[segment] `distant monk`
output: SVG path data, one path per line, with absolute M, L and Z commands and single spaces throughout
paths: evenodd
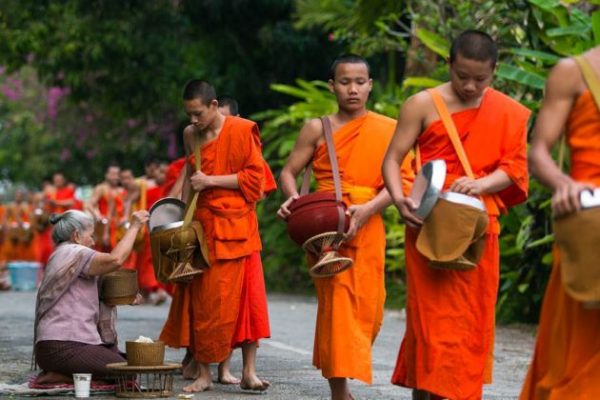
M 124 210 L 124 199 L 125 191 L 119 186 L 120 180 L 120 168 L 117 164 L 112 164 L 107 167 L 104 181 L 95 187 L 91 196 L 85 206 L 86 211 L 90 212 L 95 217 L 96 221 L 97 246 L 98 250 L 109 251 L 116 245 L 116 232 L 118 224 L 121 222 Z
M 385 298 L 384 268 L 386 237 L 381 213 L 392 201 L 384 186 L 380 170 L 384 155 L 395 126 L 395 120 L 367 110 L 366 105 L 372 86 L 368 62 L 360 56 L 348 55 L 336 59 L 331 66 L 329 85 L 337 100 L 338 112 L 328 116 L 332 127 L 334 145 L 339 165 L 344 203 L 348 206 L 347 215 L 350 220 L 350 227 L 339 253 L 354 260 L 352 267 L 334 276 L 313 279 L 317 292 L 318 306 L 313 356 L 313 364 L 329 382 L 332 400 L 344 400 L 353 399 L 346 379 L 356 379 L 372 384 L 372 347 L 382 323 Z M 281 205 L 278 215 L 285 220 L 290 215 L 289 206 L 299 196 L 296 185 L 296 177 L 311 162 L 319 192 L 334 192 L 334 183 L 321 121 L 313 118 L 307 122 L 300 132 L 294 147 L 280 175 L 281 188 L 287 200 Z
M 48 208 L 44 211 L 47 216 L 53 213 L 59 214 L 71 209 L 78 209 L 78 203 L 75 194 L 75 186 L 69 183 L 61 171 L 56 171 L 52 177 L 52 184 L 47 186 L 47 190 L 44 190 L 44 205 Z M 47 262 L 49 257 L 54 250 L 54 246 L 51 235 L 52 227 L 49 223 L 46 228 L 40 235 L 40 261 L 44 266 Z
M 242 389 L 264 391 L 270 385 L 255 374 L 257 340 L 270 336 L 264 286 L 260 297 L 253 298 L 254 303 L 249 304 L 248 289 L 245 285 L 245 264 L 251 262 L 261 247 L 255 208 L 255 203 L 263 196 L 264 178 L 258 128 L 254 122 L 235 117 L 226 117 L 219 113 L 215 91 L 206 81 L 192 80 L 186 84 L 183 95 L 185 109 L 190 118 L 191 126 L 184 131 L 184 143 L 189 159 L 182 198 L 187 199 L 191 189 L 199 194 L 195 217 L 203 226 L 209 251 L 210 267 L 186 285 L 177 285 L 168 319 L 159 338 L 169 345 L 177 348 L 188 339 L 191 352 L 198 366 L 197 380 L 183 389 L 188 392 L 199 392 L 212 388 L 212 380 L 209 364 L 221 362 L 228 358 L 233 348 L 242 347 L 244 368 L 240 385 Z M 263 311 L 261 321 L 249 321 L 247 310 L 251 307 L 260 307 Z M 194 152 L 200 146 L 201 161 L 199 166 Z M 188 337 L 180 330 L 187 325 L 192 327 Z M 263 276 L 251 278 L 263 280 Z
M 555 216 L 565 216 L 581 210 L 579 196 L 583 190 L 600 187 L 600 105 L 592 94 L 590 81 L 582 77 L 582 72 L 572 57 L 560 61 L 551 71 L 547 82 L 543 103 L 537 118 L 530 153 L 532 170 L 540 181 L 553 191 L 552 208 Z M 553 267 L 543 302 L 534 356 L 520 396 L 520 400 L 551 400 L 600 399 L 600 309 L 587 308 L 584 303 L 575 299 L 566 291 L 562 276 L 561 254 L 555 246 Z M 552 147 L 559 139 L 564 130 L 570 153 L 570 175 L 563 173 L 553 160 L 551 154 Z M 582 54 L 581 62 L 588 64 L 596 90 L 600 90 L 600 46 Z M 596 261 L 596 268 L 600 267 Z
M 27 192 L 21 188 L 17 188 L 14 193 L 13 201 L 6 205 L 5 218 L 5 222 L 6 238 L 3 245 L 5 261 L 36 261 L 39 259 L 38 248 L 36 240 L 37 235 L 32 225 L 33 221 L 33 208 L 27 199 Z
M 401 108 L 395 133 L 386 155 L 383 170 L 386 185 L 405 222 L 405 251 L 407 282 L 407 325 L 392 380 L 394 384 L 415 389 L 412 399 L 436 399 L 469 400 L 482 398 L 483 383 L 491 383 L 496 301 L 499 281 L 498 214 L 527 199 L 528 179 L 526 156 L 526 130 L 530 112 L 516 101 L 489 87 L 494 75 L 497 58 L 497 46 L 489 35 L 478 31 L 464 31 L 452 42 L 449 61 L 450 81 L 428 91 L 421 91 L 407 100 Z M 428 259 L 417 250 L 416 243 L 422 220 L 415 215 L 416 203 L 401 188 L 400 161 L 416 146 L 421 165 L 436 159 L 445 160 L 448 169 L 443 190 L 482 198 L 489 218 L 482 257 L 474 268 L 467 270 L 436 269 L 431 267 Z M 466 156 L 461 162 L 434 102 L 448 109 Z M 470 165 L 474 178 L 466 176 Z

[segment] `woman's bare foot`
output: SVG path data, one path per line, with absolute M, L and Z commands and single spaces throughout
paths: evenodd
M 200 373 L 200 371 L 198 363 L 193 358 L 192 360 L 188 362 L 185 366 L 182 371 L 182 375 L 184 379 L 188 380 L 192 380 L 197 379 Z
M 265 391 L 270 386 L 270 382 L 263 380 L 259 379 L 256 375 L 249 377 L 243 377 L 240 383 L 240 388 L 244 390 L 261 391 Z
M 199 375 L 197 379 L 191 384 L 183 388 L 183 391 L 189 393 L 206 391 L 212 389 L 212 378 L 210 370 L 209 365 L 196 362 L 199 367 Z
M 37 376 L 36 383 L 39 384 L 50 384 L 69 383 L 73 383 L 72 376 L 65 375 L 55 372 L 49 372 L 43 371 Z

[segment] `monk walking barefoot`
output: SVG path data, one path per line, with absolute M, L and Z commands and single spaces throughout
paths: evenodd
M 490 35 L 477 31 L 465 31 L 453 41 L 449 58 L 450 81 L 428 91 L 422 91 L 409 98 L 401 108 L 395 133 L 385 158 L 383 169 L 386 186 L 406 223 L 405 248 L 407 283 L 407 326 L 392 379 L 394 384 L 415 389 L 413 399 L 434 399 L 470 400 L 482 398 L 483 383 L 491 383 L 496 300 L 499 281 L 498 216 L 510 207 L 527 199 L 528 179 L 526 156 L 526 132 L 530 111 L 516 101 L 490 87 L 498 58 L 496 45 Z M 443 190 L 481 198 L 489 215 L 483 254 L 477 265 L 467 270 L 436 269 L 429 266 L 430 261 L 416 247 L 422 221 L 415 213 L 415 205 L 401 186 L 400 164 L 408 152 L 416 146 L 419 157 L 417 168 L 429 161 L 442 158 L 448 166 Z M 448 111 L 448 125 L 454 124 L 457 132 L 456 142 L 451 142 L 452 129 L 448 130 L 439 118 Z M 456 149 L 464 148 L 465 158 Z
M 214 88 L 204 81 L 191 80 L 184 89 L 184 108 L 192 123 L 184 131 L 184 142 L 188 157 L 182 197 L 186 199 L 191 191 L 199 193 L 195 217 L 202 225 L 209 254 L 209 268 L 185 285 L 178 285 L 174 292 L 172 304 L 161 337 L 168 345 L 188 345 L 198 368 L 197 380 L 184 388 L 188 393 L 209 390 L 212 386 L 210 364 L 222 362 L 229 358 L 233 348 L 243 347 L 245 375 L 241 381 L 255 388 L 256 380 L 255 365 L 256 342 L 270 336 L 264 281 L 260 259 L 261 244 L 254 204 L 262 198 L 265 186 L 264 170 L 258 128 L 255 123 L 241 118 L 225 116 L 219 113 Z M 192 375 L 193 370 L 186 369 L 186 376 Z M 232 377 L 223 375 L 229 381 Z

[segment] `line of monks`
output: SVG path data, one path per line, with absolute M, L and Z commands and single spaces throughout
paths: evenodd
M 384 270 L 386 238 L 381 211 L 393 203 L 406 223 L 405 252 L 408 291 L 406 328 L 391 382 L 413 389 L 413 399 L 473 400 L 483 398 L 483 385 L 492 381 L 495 309 L 499 278 L 499 216 L 528 198 L 527 124 L 531 112 L 518 102 L 491 87 L 499 51 L 490 35 L 469 29 L 453 40 L 449 61 L 450 80 L 432 90 L 418 92 L 403 104 L 397 121 L 365 109 L 372 85 L 367 61 L 352 54 L 334 60 L 328 85 L 337 98 L 338 111 L 328 116 L 340 173 L 342 194 L 350 222 L 340 254 L 355 261 L 350 269 L 331 277 L 313 278 L 318 298 L 313 363 L 329 384 L 332 399 L 353 399 L 347 379 L 372 383 L 371 349 L 382 324 L 385 297 Z M 191 80 L 184 87 L 183 104 L 191 123 L 183 132 L 186 156 L 153 176 L 155 181 L 135 179 L 131 173 L 111 166 L 85 207 L 107 227 L 96 232 L 99 244 L 110 248 L 118 238 L 119 225 L 130 210 L 149 207 L 155 200 L 170 193 L 189 199 L 194 192 L 199 194 L 194 219 L 203 227 L 210 266 L 188 283 L 167 288 L 174 296 L 160 338 L 171 347 L 188 349 L 183 376 L 194 381 L 183 390 L 195 393 L 213 388 L 210 363 L 219 363 L 218 382 L 240 384 L 242 389 L 264 391 L 270 384 L 256 375 L 256 356 L 259 340 L 270 336 L 256 204 L 277 187 L 262 154 L 258 125 L 221 109 L 214 88 L 205 81 Z M 554 192 L 552 203 L 556 215 L 580 211 L 580 189 L 600 186 L 600 111 L 572 58 L 560 61 L 550 74 L 543 105 L 537 120 L 529 160 L 538 178 Z M 586 307 L 566 293 L 561 282 L 559 255 L 557 251 L 543 307 L 534 357 L 520 399 L 600 399 L 600 310 Z M 420 165 L 442 158 L 448 167 L 444 189 L 482 199 L 488 219 L 483 255 L 475 268 L 467 270 L 433 269 L 418 248 L 419 229 L 425 222 L 415 212 L 418 205 L 407 194 Z M 280 175 L 280 187 L 286 199 L 277 213 L 284 221 L 291 213 L 290 205 L 299 197 L 296 178 L 310 163 L 319 192 L 334 192 L 333 173 L 319 118 L 306 122 Z M 132 264 L 140 271 L 140 286 L 151 291 L 161 287 L 153 279 L 146 232 Z M 564 174 L 549 155 L 564 127 L 571 154 L 571 175 Z M 234 348 L 242 348 L 243 366 L 241 381 L 230 374 L 227 363 Z M 456 145 L 441 118 L 439 102 L 445 104 L 461 144 Z M 600 76 L 600 47 L 583 55 Z

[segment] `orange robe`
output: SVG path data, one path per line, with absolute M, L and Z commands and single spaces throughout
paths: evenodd
M 565 292 L 561 277 L 559 252 L 555 247 L 553 267 L 543 302 L 534 356 L 520 398 L 522 400 L 539 400 L 600 399 L 600 309 L 585 309 L 582 304 L 571 297 Z M 600 114 L 590 92 L 587 91 L 576 100 L 567 122 L 567 141 L 571 151 L 571 175 L 574 180 L 591 183 L 598 187 L 600 183 Z
M 162 197 L 166 197 L 177 181 L 179 177 L 181 172 L 185 166 L 186 157 L 183 157 L 176 160 L 169 164 L 166 175 L 164 184 L 161 185 L 162 191 Z
M 320 369 L 325 378 L 343 377 L 357 379 L 370 384 L 372 380 L 371 348 L 382 323 L 385 298 L 384 269 L 386 239 L 383 220 L 379 213 L 369 219 L 352 240 L 341 247 L 339 253 L 354 260 L 353 267 L 333 277 L 313 279 L 317 291 L 318 305 L 313 356 L 313 364 Z M 370 112 L 347 123 L 332 135 L 337 156 L 342 184 L 343 199 L 347 205 L 364 203 L 374 198 L 383 187 L 381 165 L 396 124 L 395 120 Z M 324 142 L 315 150 L 313 165 L 314 174 L 317 181 L 317 190 L 323 192 L 334 192 L 333 178 L 326 146 Z
M 138 272 L 138 284 L 141 289 L 147 292 L 152 292 L 163 286 L 157 281 L 152 261 L 151 253 L 150 236 L 148 230 L 144 228 L 144 242 L 137 252 L 136 262 L 135 266 Z M 158 200 L 163 197 L 164 190 L 163 186 L 154 186 L 150 188 L 144 188 L 146 191 L 146 204 L 142 204 L 140 203 L 136 209 L 149 209 Z
M 38 236 L 33 226 L 30 227 L 33 237 L 30 242 L 26 243 L 18 242 L 14 242 L 6 237 L 3 247 L 6 261 L 37 261 L 39 258 L 39 253 Z M 27 224 L 31 224 L 33 211 L 31 206 L 28 204 L 23 202 L 18 204 L 12 203 L 7 206 L 6 214 L 7 228 L 9 229 L 20 221 Z
M 183 347 L 188 345 L 195 359 L 203 363 L 221 362 L 227 358 L 235 345 L 270 336 L 265 292 L 259 293 L 244 285 L 245 267 L 251 257 L 261 249 L 255 205 L 262 195 L 264 186 L 264 170 L 258 142 L 258 128 L 255 123 L 241 118 L 228 116 L 218 137 L 201 148 L 202 166 L 203 173 L 210 175 L 224 175 L 237 174 L 239 186 L 237 190 L 218 188 L 208 189 L 200 193 L 195 217 L 203 226 L 209 250 L 211 266 L 186 285 L 177 285 L 168 317 L 160 337 L 168 346 Z M 247 294 L 250 289 L 254 295 L 252 307 L 260 307 L 263 317 L 260 325 L 251 331 L 244 328 L 248 322 L 244 320 Z M 189 160 L 194 164 L 195 160 L 192 155 Z M 262 279 L 262 268 L 259 275 Z
M 52 200 L 62 201 L 67 200 L 73 200 L 76 202 L 70 207 L 56 205 L 55 206 L 49 205 L 49 213 L 62 213 L 70 209 L 74 208 L 77 204 L 75 197 L 75 187 L 71 185 L 60 188 L 56 188 L 51 192 L 46 195 L 47 201 Z M 46 229 L 39 234 L 40 248 L 40 262 L 45 266 L 50 256 L 54 250 L 54 244 L 52 240 L 52 232 L 53 228 L 50 224 Z
M 102 251 L 110 251 L 117 245 L 117 238 L 116 234 L 118 225 L 122 220 L 124 213 L 124 192 L 119 188 L 110 190 L 106 184 L 104 192 L 98 201 L 98 208 L 102 216 L 108 219 L 109 239 L 109 248 L 101 248 L 104 246 L 101 244 L 102 238 L 100 237 L 96 238 L 97 247 Z
M 427 259 L 419 253 L 415 246 L 418 230 L 406 226 L 405 251 L 407 278 L 407 327 L 391 382 L 401 386 L 425 390 L 434 394 L 433 398 L 446 397 L 455 400 L 481 399 L 483 384 L 491 381 L 496 302 L 499 279 L 498 215 L 508 207 L 526 200 L 528 184 L 526 154 L 526 129 L 530 111 L 506 95 L 488 88 L 479 107 L 451 114 L 474 173 L 478 177 L 485 176 L 501 168 L 513 181 L 512 185 L 493 196 L 483 198 L 489 217 L 489 221 L 485 251 L 477 267 L 467 271 L 455 271 L 434 269 L 428 266 Z M 419 137 L 418 142 L 423 163 L 436 159 L 444 159 L 448 165 L 444 191 L 448 189 L 455 179 L 466 175 L 441 120 L 431 123 Z

